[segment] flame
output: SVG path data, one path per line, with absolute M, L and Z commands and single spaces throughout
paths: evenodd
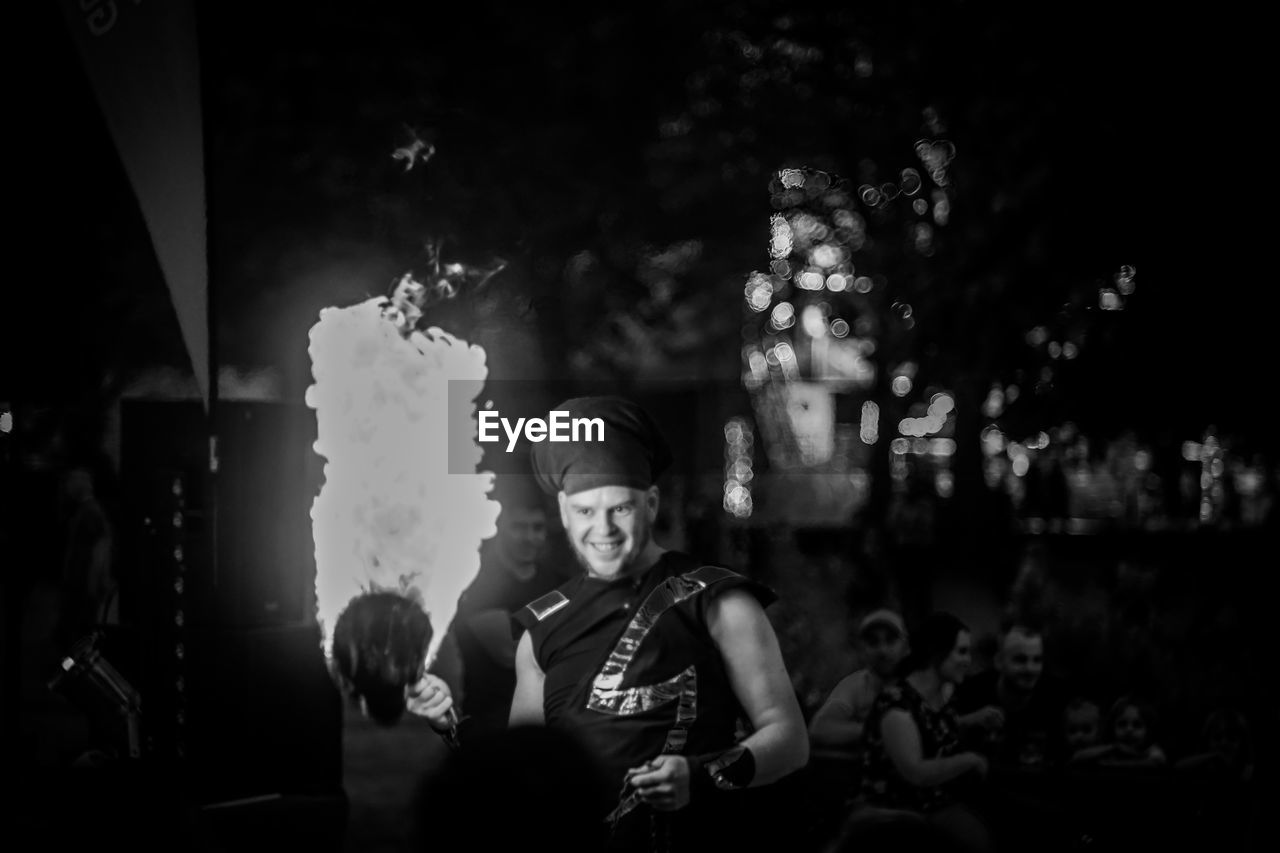
M 487 498 L 494 482 L 492 473 L 450 473 L 450 452 L 454 470 L 475 471 L 483 455 L 477 443 L 449 445 L 450 426 L 477 436 L 475 402 L 487 375 L 484 350 L 435 328 L 406 335 L 385 315 L 390 303 L 382 296 L 350 307 L 323 309 L 309 336 L 314 384 L 307 389 L 306 404 L 316 412 L 319 433 L 314 450 L 325 459 L 323 486 L 312 507 L 317 613 L 325 655 L 331 655 L 333 626 L 350 599 L 374 589 L 399 591 L 419 601 L 430 616 L 434 631 L 426 662 L 433 662 L 460 595 L 479 571 L 479 544 L 495 534 L 499 504 Z M 459 395 L 458 381 L 465 382 L 465 396 Z

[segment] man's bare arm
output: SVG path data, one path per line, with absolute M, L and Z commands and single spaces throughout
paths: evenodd
M 814 716 L 809 726 L 809 735 L 814 746 L 842 749 L 851 749 L 861 742 L 864 734 L 864 725 L 862 721 L 855 719 L 852 696 L 855 685 L 855 675 L 850 675 L 842 679 L 832 691 L 828 698 Z
M 717 597 L 709 608 L 708 623 L 711 635 L 723 658 L 733 690 L 755 729 L 741 744 L 751 750 L 755 762 L 753 786 L 771 783 L 805 766 L 809 756 L 809 742 L 801 710 L 785 667 L 775 633 L 761 605 L 749 592 L 737 588 Z
M 544 674 L 538 665 L 533 653 L 531 635 L 526 632 L 520 638 L 515 655 L 516 683 L 508 724 L 512 727 L 523 725 L 544 725 L 544 720 L 543 698 Z

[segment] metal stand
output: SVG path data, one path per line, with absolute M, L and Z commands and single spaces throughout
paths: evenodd
M 61 670 L 48 684 L 50 690 L 67 694 L 69 698 L 115 713 L 124 718 L 127 733 L 128 753 L 131 759 L 141 758 L 140 718 L 141 714 L 141 699 L 139 694 L 101 654 L 96 646 L 100 636 L 97 631 L 78 641 L 61 664 Z

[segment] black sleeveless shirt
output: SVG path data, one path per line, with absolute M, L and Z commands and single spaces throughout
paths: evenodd
M 649 571 L 634 579 L 603 580 L 582 575 L 518 611 L 515 618 L 530 632 L 534 656 L 544 675 L 544 714 L 547 725 L 568 730 L 582 739 L 614 783 L 621 787 L 626 771 L 662 754 L 697 755 L 729 748 L 748 731 L 744 713 L 732 689 L 725 666 L 707 627 L 707 610 L 715 597 L 731 589 L 746 588 L 766 607 L 777 598 L 771 590 L 725 568 L 705 566 L 684 554 L 667 551 Z

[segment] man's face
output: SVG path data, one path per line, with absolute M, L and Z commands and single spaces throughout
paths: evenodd
M 1005 637 L 998 662 L 1001 674 L 1007 684 L 1024 693 L 1029 693 L 1036 687 L 1043 670 L 1043 642 L 1040 636 L 1015 627 Z
M 605 486 L 569 495 L 561 493 L 559 499 L 562 522 L 577 557 L 591 575 L 607 579 L 621 576 L 633 567 L 651 540 L 651 529 L 658 507 L 658 491 L 655 486 L 646 491 L 622 486 Z
M 1069 748 L 1073 751 L 1096 745 L 1099 737 L 1100 719 L 1099 709 L 1095 706 L 1090 705 L 1069 710 L 1066 715 L 1065 724 L 1065 739 Z
M 905 639 L 899 632 L 888 626 L 875 626 L 868 629 L 863 635 L 863 639 L 869 668 L 882 678 L 889 678 L 907 653 L 907 647 Z
M 541 555 L 547 539 L 547 521 L 545 512 L 539 508 L 514 506 L 502 510 L 497 522 L 495 545 L 502 564 L 511 569 L 526 572 L 534 568 Z
M 971 665 L 971 639 L 968 631 L 960 631 L 957 636 L 956 642 L 948 657 L 944 659 L 939 669 L 939 673 L 945 682 L 954 683 L 961 683 L 968 673 Z

